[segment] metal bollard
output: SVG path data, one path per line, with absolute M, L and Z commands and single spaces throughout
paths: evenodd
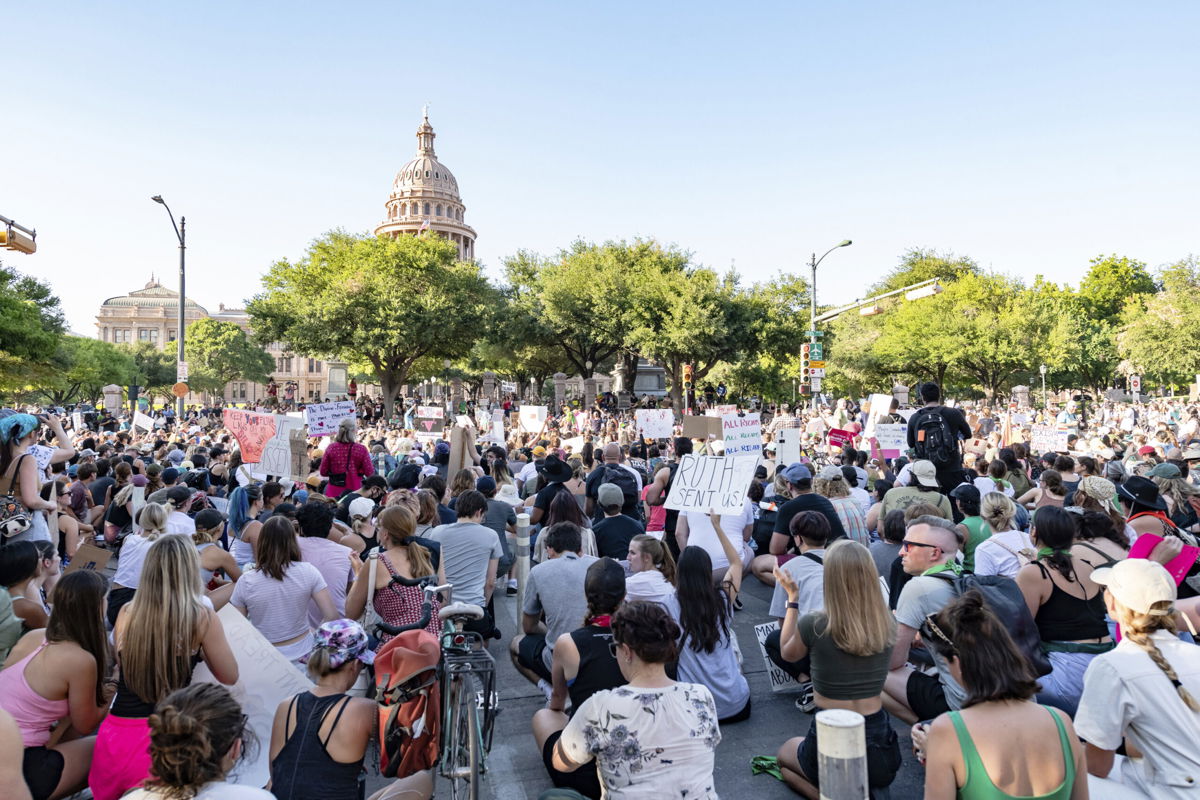
M 866 800 L 868 796 L 868 786 L 864 718 L 861 714 L 852 711 L 835 709 L 818 712 L 816 716 L 818 744 L 818 767 L 820 796 L 822 800 Z
M 518 627 L 520 627 L 524 605 L 526 584 L 531 565 L 530 532 L 530 515 L 527 513 L 517 514 L 517 530 L 515 538 L 516 550 L 514 568 L 517 584 L 517 598 L 518 602 L 516 616 Z

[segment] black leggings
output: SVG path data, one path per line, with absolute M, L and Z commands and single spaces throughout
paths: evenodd
M 751 714 L 751 698 L 748 697 L 744 706 L 741 710 L 730 716 L 718 720 L 719 725 L 724 725 L 743 721 L 749 719 Z

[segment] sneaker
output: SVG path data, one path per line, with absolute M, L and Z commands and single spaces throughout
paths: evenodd
M 813 686 L 811 682 L 806 682 L 801 685 L 801 691 L 795 702 L 795 707 L 799 710 L 805 713 L 811 713 L 816 710 Z
M 544 679 L 539 679 L 537 686 L 544 694 L 547 702 L 549 701 L 552 695 L 552 686 Z
M 743 605 L 739 594 L 733 601 L 732 606 L 735 611 L 739 611 L 743 609 Z
M 509 596 L 515 596 L 518 591 L 518 584 L 516 579 L 509 579 L 507 583 L 506 594 Z

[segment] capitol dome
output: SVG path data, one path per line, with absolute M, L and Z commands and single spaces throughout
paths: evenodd
M 388 236 L 415 235 L 426 230 L 432 230 L 455 243 L 462 259 L 474 258 L 475 231 L 464 222 L 465 207 L 462 202 L 457 182 L 450 170 L 437 159 L 433 144 L 435 135 L 426 111 L 417 132 L 418 147 L 416 155 L 399 170 L 393 182 L 391 193 L 385 205 L 387 212 L 386 218 L 375 230 L 375 234 Z

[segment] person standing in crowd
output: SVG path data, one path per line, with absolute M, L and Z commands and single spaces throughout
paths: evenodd
M 458 522 L 437 527 L 428 533 L 428 538 L 440 545 L 443 572 L 447 582 L 453 585 L 453 601 L 478 605 L 484 612 L 484 617 L 477 620 L 470 620 L 463 626 L 485 638 L 493 637 L 498 638 L 492 601 L 498 567 L 503 551 L 494 531 L 481 524 L 487 509 L 487 499 L 479 492 L 471 489 L 459 497 L 457 502 Z
M 895 636 L 895 623 L 878 589 L 874 564 L 866 547 L 844 539 L 831 546 L 826 554 L 824 570 L 824 611 L 799 616 L 800 589 L 785 569 L 779 569 L 775 578 L 787 597 L 785 618 L 781 624 L 781 657 L 795 663 L 807 658 L 812 679 L 814 704 L 817 709 L 846 709 L 863 715 L 866 738 L 868 784 L 873 790 L 890 786 L 902 762 L 898 739 L 881 699 Z M 778 757 L 786 785 L 809 797 L 818 796 L 817 722 L 814 717 L 807 736 L 791 738 L 780 747 Z
M 713 698 L 706 687 L 670 680 L 664 666 L 676 657 L 680 629 L 659 604 L 636 602 L 619 607 L 611 620 L 616 656 L 627 685 L 595 693 L 577 709 L 552 750 L 552 766 L 563 773 L 579 769 L 595 758 L 606 798 L 622 800 L 638 797 L 684 797 L 711 800 L 717 797 L 713 778 L 714 752 L 721 739 Z
M 310 601 L 316 604 L 324 620 L 337 619 L 338 615 L 323 577 L 317 567 L 301 560 L 300 548 L 291 521 L 276 515 L 263 525 L 258 537 L 255 566 L 245 572 L 235 585 L 230 604 L 250 620 L 256 629 L 289 660 L 299 665 L 299 659 L 310 651 L 312 646 L 312 630 L 307 619 Z
M 325 491 L 326 497 L 337 498 L 345 492 L 358 491 L 361 487 L 363 478 L 374 474 L 374 468 L 367 448 L 356 441 L 356 418 L 350 417 L 340 421 L 334 441 L 328 444 L 321 461 L 318 471 L 321 476 L 329 479 Z
M 960 709 L 939 715 L 927 728 L 914 731 L 914 741 L 926 756 L 925 798 L 988 798 L 1035 797 L 1050 800 L 1081 800 L 1089 796 L 1083 749 L 1075 733 L 1069 716 L 1060 710 L 1032 702 L 1038 687 L 1036 675 L 1000 620 L 988 608 L 980 591 L 971 589 L 935 614 L 929 614 L 922 624 L 922 638 L 966 690 Z M 1021 735 L 995 735 L 1000 732 L 1017 732 Z
M 625 457 L 620 444 L 610 441 L 602 450 L 603 461 L 586 478 L 586 495 L 585 512 L 594 523 L 604 518 L 597 502 L 597 492 L 600 485 L 610 483 L 619 487 L 623 495 L 622 512 L 640 521 L 639 499 L 641 495 L 642 479 L 639 473 L 624 462 Z
M 916 451 L 917 458 L 931 462 L 935 469 L 937 484 L 946 493 L 962 481 L 962 459 L 960 441 L 972 438 L 973 434 L 962 411 L 941 404 L 941 390 L 937 383 L 931 381 L 919 385 L 918 394 L 924 405 L 909 417 L 907 431 L 907 440 L 909 447 Z
M 239 667 L 225 636 L 220 618 L 204 602 L 199 577 L 199 560 L 190 539 L 173 535 L 154 541 L 146 555 L 138 592 L 119 614 L 112 635 L 119 669 L 115 695 L 109 712 L 99 728 L 88 781 L 95 800 L 115 800 L 151 775 L 150 734 L 149 720 L 157 702 L 191 682 L 194 666 L 202 660 L 219 682 L 230 685 L 238 681 Z
M 246 740 L 254 735 L 247 730 L 247 717 L 228 689 L 213 683 L 199 683 L 175 691 L 158 704 L 149 720 L 149 757 L 151 778 L 145 786 L 125 795 L 126 800 L 274 800 L 274 795 L 262 789 L 223 780 L 245 755 Z

